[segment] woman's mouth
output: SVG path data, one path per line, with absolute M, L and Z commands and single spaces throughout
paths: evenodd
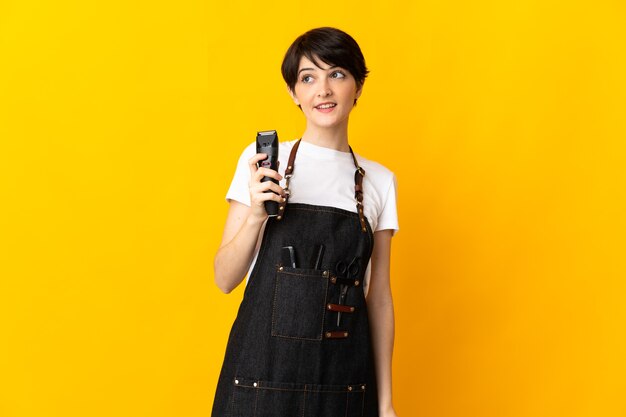
M 314 108 L 323 113 L 328 113 L 333 111 L 336 106 L 336 104 L 334 103 L 322 103 Z

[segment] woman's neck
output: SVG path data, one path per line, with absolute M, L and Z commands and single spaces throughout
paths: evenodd
M 317 126 L 308 126 L 302 136 L 302 140 L 315 145 L 340 151 L 345 152 L 349 152 L 347 129 L 347 124 L 338 129 L 337 127 L 325 129 Z

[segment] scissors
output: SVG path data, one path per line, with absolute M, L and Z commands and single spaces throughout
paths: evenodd
M 360 269 L 359 262 L 359 257 L 354 257 L 351 262 L 347 264 L 343 261 L 338 261 L 336 265 L 336 270 L 338 274 L 345 278 L 356 279 L 358 275 Z M 348 284 L 340 284 L 340 295 L 338 304 L 343 305 L 347 292 L 348 288 Z M 340 324 L 341 316 L 341 312 L 337 312 L 337 326 L 341 325 Z

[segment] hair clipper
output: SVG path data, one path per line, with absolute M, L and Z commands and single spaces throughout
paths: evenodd
M 275 130 L 257 132 L 256 143 L 256 149 L 257 153 L 263 153 L 268 155 L 267 158 L 259 162 L 258 166 L 272 169 L 273 170 L 278 171 L 278 162 L 279 142 L 276 130 Z M 278 212 L 278 203 L 275 201 L 265 201 L 264 203 L 266 212 L 270 216 L 277 216 Z M 264 176 L 260 182 L 271 181 L 279 185 L 279 181 L 270 177 Z M 265 192 L 274 192 L 269 190 Z

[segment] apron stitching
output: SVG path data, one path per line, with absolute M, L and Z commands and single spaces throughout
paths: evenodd
M 321 273 L 322 273 L 326 270 L 318 270 L 320 273 L 319 275 L 315 275 L 311 273 L 301 273 L 286 271 L 284 270 L 279 272 L 284 275 L 289 275 L 301 277 L 309 277 L 312 279 L 324 278 L 324 277 Z M 317 270 L 312 270 L 312 271 L 316 271 Z
M 293 336 L 286 336 L 273 333 L 272 332 L 272 336 L 275 337 L 290 339 L 303 340 L 314 341 L 318 341 L 322 340 L 321 334 L 319 338 L 308 338 Z
M 355 393 L 355 391 L 348 391 L 345 385 L 339 386 L 332 384 L 316 384 L 320 387 L 319 389 L 311 388 L 317 385 L 315 384 L 293 384 L 299 387 L 284 388 L 269 386 L 265 385 L 274 381 L 257 380 L 257 386 L 246 383 L 243 377 L 238 377 L 243 380 L 238 384 L 237 388 L 250 388 L 256 391 L 264 390 L 273 391 L 298 392 L 317 393 Z M 363 383 L 359 384 L 351 384 L 354 386 L 363 386 Z M 326 386 L 331 387 L 325 389 Z
M 257 390 L 259 389 L 255 390 L 255 396 L 254 413 L 254 417 L 256 417 L 257 413 L 258 396 L 259 390 Z
M 362 417 L 364 410 L 364 405 L 366 392 L 365 389 L 362 393 L 362 408 L 360 414 Z
M 329 283 L 327 278 L 325 281 L 326 284 L 324 292 L 325 296 L 324 297 L 324 303 L 322 304 L 323 308 L 322 322 L 321 325 L 320 340 L 321 340 L 323 332 L 324 332 L 324 327 L 326 311 L 325 307 L 327 303 L 328 293 L 328 287 Z
M 234 399 L 235 395 L 235 390 L 233 387 L 231 390 L 231 403 L 230 414 L 232 415 L 234 412 L 234 407 L 235 403 Z
M 297 207 L 289 207 L 293 210 L 309 211 L 316 212 L 325 212 L 337 214 L 348 217 L 355 217 L 352 215 L 357 213 L 350 212 L 346 213 L 338 212 L 332 210 L 320 209 L 307 208 Z M 293 203 L 291 204 L 295 204 L 297 203 Z
M 275 315 L 277 299 L 277 294 L 278 278 L 276 272 L 274 275 L 275 284 L 274 282 L 274 294 L 272 306 L 272 317 L 271 336 L 275 336 L 274 332 L 275 324 Z

